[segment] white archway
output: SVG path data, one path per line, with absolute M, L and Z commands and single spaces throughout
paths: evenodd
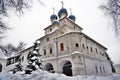
M 72 63 L 68 60 L 64 60 L 59 64 L 59 68 L 62 72 L 64 74 L 68 76 L 72 76 L 73 75 L 72 72 Z

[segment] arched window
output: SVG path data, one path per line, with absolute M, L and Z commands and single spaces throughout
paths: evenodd
M 50 48 L 50 54 L 52 54 L 52 48 Z
M 75 47 L 79 47 L 79 44 L 78 43 L 74 44 L 77 46 Z

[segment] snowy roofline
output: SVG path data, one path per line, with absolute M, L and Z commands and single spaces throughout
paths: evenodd
M 29 49 L 33 48 L 33 44 L 32 46 L 28 47 L 21 51 L 19 52 L 23 52 Z
M 93 39 L 82 32 L 77 31 L 79 32 L 74 31 L 72 32 L 68 32 L 63 35 L 60 36 L 56 38 L 56 39 L 68 34 L 77 33 L 83 34 L 83 35 L 97 44 L 102 47 L 106 50 L 108 49 L 105 47 L 104 46 Z
M 107 48 L 93 39 L 85 34 L 81 32 L 81 34 L 82 34 L 88 38 L 96 43 L 102 47 L 106 50 L 107 50 Z

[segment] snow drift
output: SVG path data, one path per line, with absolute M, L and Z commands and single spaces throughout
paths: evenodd
M 15 73 L 17 74 L 5 73 L 1 73 L 0 76 L 0 80 L 120 80 L 120 75 L 110 76 L 106 77 L 94 76 L 96 75 L 90 76 L 79 76 L 69 77 L 64 75 L 64 74 L 51 73 L 45 72 L 47 71 L 38 70 L 33 72 L 32 73 L 31 75 L 25 74 Z

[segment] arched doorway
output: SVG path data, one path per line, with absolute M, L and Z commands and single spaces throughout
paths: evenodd
M 0 62 L 0 72 L 2 72 L 2 64 Z
M 51 63 L 47 63 L 44 67 L 44 70 L 49 71 L 47 72 L 54 73 L 55 72 L 52 64 Z
M 61 65 L 63 74 L 67 75 L 68 76 L 72 76 L 72 63 L 70 61 L 66 60 L 64 61 L 62 61 L 60 65 Z

